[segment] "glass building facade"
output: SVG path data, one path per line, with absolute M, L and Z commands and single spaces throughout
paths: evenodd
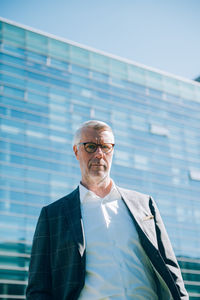
M 28 267 L 33 234 L 41 207 L 56 200 L 76 187 L 80 179 L 79 166 L 72 152 L 73 133 L 80 123 L 89 119 L 98 119 L 106 122 L 113 127 L 116 138 L 116 145 L 112 169 L 112 177 L 118 185 L 152 195 L 159 207 L 181 268 L 186 287 L 190 295 L 190 299 L 200 299 L 200 89 L 199 82 L 186 80 L 83 46 L 1 19 L 0 24 L 0 299 L 25 299 L 24 293 L 27 282 Z

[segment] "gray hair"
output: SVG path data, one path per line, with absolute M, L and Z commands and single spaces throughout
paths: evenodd
M 113 141 L 114 139 L 114 135 L 112 130 L 110 126 L 106 123 L 101 121 L 95 120 L 91 120 L 84 122 L 77 130 L 75 133 L 73 143 L 73 145 L 77 145 L 80 142 L 81 138 L 82 130 L 86 128 L 91 128 L 98 131 L 104 129 L 111 132 L 113 136 Z

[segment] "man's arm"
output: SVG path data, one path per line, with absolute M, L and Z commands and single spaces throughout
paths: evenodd
M 43 208 L 40 214 L 34 235 L 32 249 L 30 262 L 28 284 L 26 292 L 26 300 L 48 300 L 52 299 L 51 292 L 51 277 L 50 258 L 49 235 L 49 229 L 47 217 L 46 210 L 47 209 Z
M 160 252 L 162 257 L 164 260 L 166 265 L 170 271 L 171 274 L 174 280 L 179 291 L 181 298 L 179 299 L 184 300 L 188 300 L 189 298 L 186 290 L 184 286 L 184 284 L 179 266 L 176 258 L 170 241 L 164 225 L 158 209 L 157 206 L 152 198 L 150 198 L 150 208 L 152 212 L 152 213 L 155 217 L 155 223 L 157 236 L 158 246 Z

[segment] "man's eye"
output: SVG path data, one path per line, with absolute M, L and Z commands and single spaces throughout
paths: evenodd
M 92 150 L 96 148 L 96 145 L 94 144 L 88 144 L 86 145 L 88 149 Z
M 111 148 L 107 145 L 103 144 L 102 147 L 102 149 L 107 150 Z

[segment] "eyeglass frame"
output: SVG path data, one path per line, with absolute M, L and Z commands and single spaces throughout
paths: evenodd
M 92 142 L 81 142 L 77 144 L 77 146 L 82 145 L 84 145 L 84 150 L 88 153 L 95 153 L 97 151 L 98 147 L 100 147 L 102 151 L 102 152 L 106 154 L 111 152 L 113 149 L 115 145 L 114 143 L 107 143 L 99 144 Z M 85 147 L 86 144 L 92 144 L 96 146 L 96 149 L 92 152 L 88 152 Z M 102 146 L 104 145 L 107 144 L 112 145 L 112 147 L 108 152 L 104 152 Z

